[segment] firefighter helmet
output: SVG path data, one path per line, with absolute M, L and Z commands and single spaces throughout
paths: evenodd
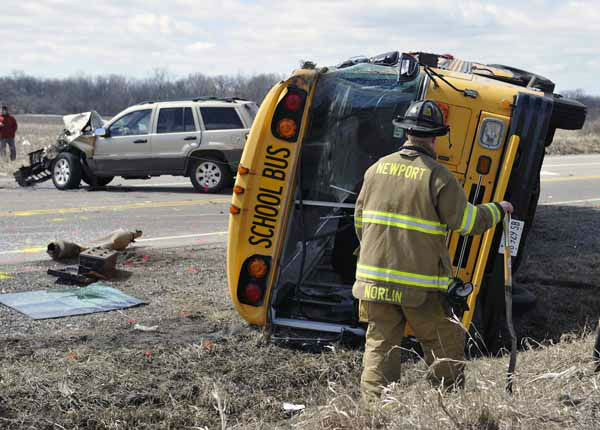
M 393 121 L 394 126 L 406 129 L 407 134 L 422 137 L 430 137 L 446 135 L 449 131 L 449 127 L 444 122 L 444 116 L 440 108 L 434 101 L 428 100 L 414 102 L 409 106 L 403 117 L 399 116 Z

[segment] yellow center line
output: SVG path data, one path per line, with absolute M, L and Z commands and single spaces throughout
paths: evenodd
M 543 183 L 559 182 L 570 181 L 579 181 L 592 180 L 596 180 L 600 179 L 600 176 L 595 175 L 597 176 L 575 176 L 561 177 L 557 177 L 545 179 L 541 179 L 542 184 Z
M 116 211 L 134 209 L 170 207 L 205 205 L 216 203 L 226 203 L 231 201 L 230 197 L 225 198 L 215 198 L 208 200 L 188 200 L 176 201 L 154 202 L 145 202 L 116 205 L 94 206 L 85 207 L 67 208 L 37 209 L 22 211 L 6 211 L 0 212 L 0 217 L 23 217 L 41 215 L 67 214 L 93 212 L 110 211 Z

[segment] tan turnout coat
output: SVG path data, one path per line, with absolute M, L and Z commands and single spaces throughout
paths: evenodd
M 382 158 L 366 171 L 362 188 L 356 203 L 355 214 L 355 225 L 360 244 L 358 263 L 353 293 L 356 298 L 366 301 L 418 306 L 424 302 L 427 292 L 436 291 L 446 292 L 452 276 L 452 267 L 446 243 L 447 231 L 456 231 L 463 235 L 473 235 L 480 234 L 500 221 L 505 214 L 498 203 L 481 204 L 476 206 L 469 203 L 462 187 L 446 167 L 435 161 L 435 155 L 430 149 L 408 141 L 404 149 Z

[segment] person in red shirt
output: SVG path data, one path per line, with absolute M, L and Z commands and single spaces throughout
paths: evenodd
M 10 160 L 14 161 L 16 157 L 15 135 L 18 127 L 16 119 L 11 115 L 9 114 L 7 106 L 2 106 L 2 113 L 0 116 L 0 157 L 6 157 L 6 146 L 8 146 L 10 150 Z

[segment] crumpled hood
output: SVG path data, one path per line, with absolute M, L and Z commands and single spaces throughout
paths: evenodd
M 92 134 L 96 129 L 104 126 L 105 122 L 99 114 L 95 111 L 87 112 L 63 116 L 63 122 L 65 126 L 67 140 L 69 143 L 73 141 L 82 134 Z
M 63 116 L 63 120 L 65 128 L 63 136 L 64 141 L 78 148 L 89 157 L 93 155 L 94 146 L 96 138 L 94 133 L 97 128 L 102 128 L 106 123 L 96 111 L 87 112 Z

